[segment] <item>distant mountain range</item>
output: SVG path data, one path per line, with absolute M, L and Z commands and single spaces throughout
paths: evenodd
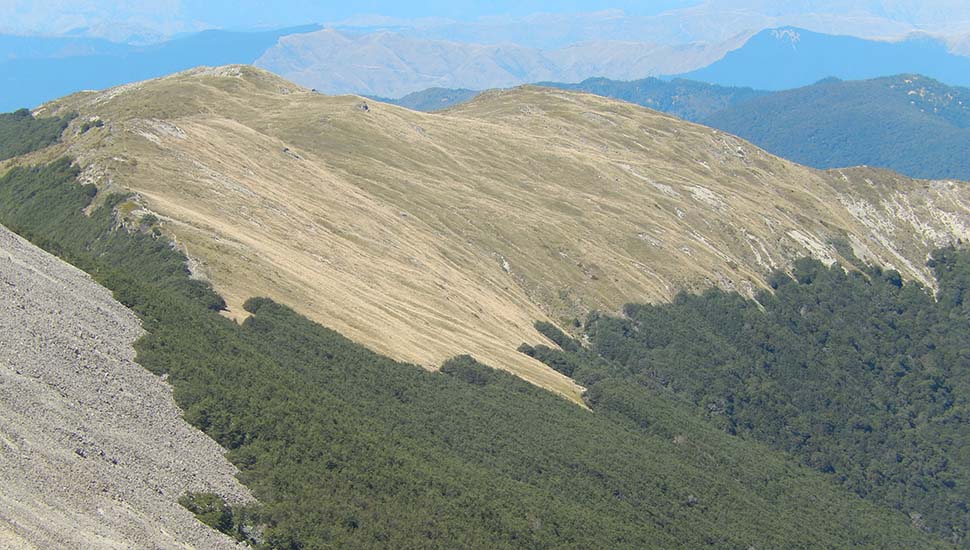
M 0 36 L 0 83 L 4 92 L 0 97 L 0 111 L 9 111 L 23 107 L 32 107 L 46 101 L 84 89 L 99 89 L 152 78 L 202 65 L 222 65 L 232 63 L 250 63 L 275 44 L 281 36 L 317 30 L 316 24 L 263 32 L 206 31 L 151 46 L 131 46 L 98 39 L 78 38 L 22 37 Z
M 944 41 L 926 36 L 918 36 L 897 42 L 865 40 L 849 36 L 826 35 L 790 27 L 762 31 L 751 38 L 740 48 L 730 52 L 722 59 L 706 67 L 684 74 L 684 78 L 729 86 L 742 86 L 770 90 L 789 89 L 808 85 L 828 77 L 850 80 L 869 79 L 894 74 L 919 73 L 953 85 L 970 86 L 970 58 L 950 53 Z
M 486 45 L 419 38 L 391 31 L 354 35 L 330 29 L 284 37 L 257 60 L 257 65 L 303 85 L 328 93 L 354 93 L 384 97 L 397 97 L 431 88 L 476 89 L 504 88 L 534 82 L 579 82 L 592 77 L 636 81 L 634 87 L 645 84 L 644 77 L 679 74 L 686 79 L 729 86 L 768 90 L 782 90 L 808 85 L 830 76 L 848 80 L 866 79 L 895 74 L 923 74 L 949 84 L 970 86 L 970 57 L 953 54 L 944 40 L 922 35 L 892 42 L 816 33 L 793 27 L 784 27 L 736 37 L 718 44 L 690 44 L 674 46 L 651 43 L 615 41 L 584 42 L 557 49 L 545 50 L 513 44 Z M 698 106 L 681 105 L 686 109 L 676 114 L 692 120 L 719 106 L 712 104 L 693 112 Z M 638 92 L 653 96 L 653 91 L 611 90 L 603 94 L 637 102 Z
M 357 35 L 327 29 L 284 37 L 257 60 L 256 65 L 307 87 L 331 94 L 352 93 L 390 97 L 397 97 L 432 87 L 480 89 L 509 87 L 544 80 L 577 81 L 593 76 L 626 79 L 684 72 L 709 65 L 743 43 L 744 36 L 716 44 L 663 45 L 641 42 L 605 41 L 585 42 L 553 50 L 543 50 L 510 43 L 494 44 L 478 44 L 416 38 L 393 32 L 381 32 Z
M 63 37 L 45 37 L 0 35 L 0 62 L 4 62 L 19 59 L 29 59 L 33 60 L 49 58 L 59 58 L 104 55 L 122 55 L 132 50 L 131 46 L 97 38 Z
M 495 16 L 481 19 L 460 21 L 445 19 L 406 19 L 376 16 L 364 16 L 327 24 L 352 35 L 388 31 L 418 39 L 486 44 L 513 43 L 528 47 L 549 50 L 583 42 L 609 40 L 636 42 L 648 40 L 657 44 L 718 43 L 743 35 L 748 36 L 761 30 L 789 26 L 826 34 L 854 36 L 867 39 L 900 39 L 914 33 L 931 32 L 952 42 L 954 50 L 959 49 L 959 37 L 970 34 L 970 3 L 960 0 L 936 0 L 929 2 L 914 0 L 875 1 L 841 0 L 809 1 L 801 0 L 709 0 L 693 2 L 693 6 L 663 11 L 649 9 L 655 2 L 644 2 L 635 10 L 607 10 L 591 13 L 540 13 L 523 16 Z
M 327 94 L 357 94 L 381 98 L 420 110 L 443 108 L 473 97 L 469 90 L 511 87 L 534 82 L 582 82 L 577 85 L 554 84 L 564 88 L 584 90 L 633 102 L 672 113 L 689 120 L 697 120 L 758 95 L 754 90 L 779 90 L 805 86 L 832 75 L 849 81 L 893 74 L 922 74 L 950 85 L 970 85 L 970 58 L 948 52 L 948 43 L 924 36 L 889 42 L 821 34 L 790 27 L 736 36 L 719 43 L 666 44 L 616 40 L 587 41 L 553 49 L 540 49 L 511 43 L 479 44 L 422 38 L 390 31 L 354 34 L 312 25 L 264 32 L 206 31 L 150 46 L 130 46 L 92 38 L 49 38 L 0 36 L 0 80 L 4 85 L 0 111 L 35 106 L 50 99 L 84 89 L 97 89 L 146 79 L 201 65 L 253 63 L 302 85 Z M 645 76 L 684 74 L 673 87 Z M 686 81 L 701 81 L 744 90 L 707 88 Z
M 88 2 L 0 2 L 0 32 L 98 37 L 121 42 L 147 44 L 173 38 L 175 34 L 201 31 L 210 28 L 252 29 L 291 26 L 313 21 L 355 35 L 389 31 L 413 38 L 482 44 L 510 43 L 546 50 L 562 48 L 577 43 L 607 40 L 638 42 L 648 40 L 657 44 L 716 43 L 769 28 L 792 26 L 829 34 L 841 34 L 873 39 L 900 38 L 915 32 L 932 32 L 952 40 L 956 49 L 960 37 L 970 33 L 970 4 L 962 0 L 814 0 L 657 0 L 649 2 L 613 2 L 619 8 L 590 12 L 575 12 L 584 2 L 549 3 L 544 13 L 528 13 L 536 2 L 519 2 L 489 7 L 484 3 L 466 3 L 456 10 L 455 3 L 432 2 L 416 9 L 402 8 L 390 10 L 397 15 L 379 14 L 381 2 L 291 2 L 287 4 L 246 0 L 232 4 L 232 10 L 211 2 Z M 462 14 L 461 18 L 441 17 L 442 13 Z

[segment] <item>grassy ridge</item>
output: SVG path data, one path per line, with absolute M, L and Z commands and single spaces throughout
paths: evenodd
M 455 358 L 436 374 L 380 356 L 268 299 L 252 299 L 245 306 L 253 314 L 241 327 L 215 313 L 222 302 L 205 285 L 189 279 L 183 256 L 152 234 L 115 228 L 112 200 L 88 217 L 80 210 L 90 203 L 92 189 L 74 184 L 76 173 L 66 161 L 43 167 L 13 170 L 0 179 L 0 222 L 90 272 L 141 318 L 148 333 L 137 345 L 139 362 L 154 373 L 167 373 L 187 419 L 229 449 L 229 456 L 262 504 L 258 509 L 238 510 L 234 527 L 268 548 L 387 547 L 577 548 L 768 547 L 933 547 L 934 541 L 909 526 L 909 518 L 866 503 L 761 445 L 729 436 L 691 415 L 689 406 L 660 392 L 634 388 L 650 401 L 647 421 L 615 413 L 593 414 L 505 373 L 491 370 L 466 357 Z
M 268 296 L 391 357 L 424 365 L 435 365 L 464 352 L 548 388 L 581 399 L 577 385 L 514 350 L 521 342 L 542 343 L 532 321 L 585 316 L 591 308 L 612 311 L 633 300 L 668 300 L 675 288 L 696 288 L 714 280 L 741 286 L 762 284 L 764 263 L 786 264 L 810 250 L 835 252 L 827 243 L 839 238 L 864 244 L 875 258 L 896 262 L 907 278 L 932 278 L 921 262 L 932 249 L 922 234 L 951 235 L 960 229 L 948 221 L 968 214 L 970 187 L 921 185 L 886 173 L 824 174 L 755 151 L 734 138 L 623 103 L 594 96 L 532 87 L 487 94 L 436 117 L 370 103 L 366 112 L 359 98 L 326 96 L 299 89 L 273 75 L 248 67 L 230 67 L 183 74 L 139 84 L 100 103 L 70 96 L 48 107 L 106 121 L 107 127 L 84 136 L 66 132 L 66 145 L 89 165 L 143 198 L 137 202 L 169 221 L 167 232 L 195 254 L 235 314 L 244 317 L 243 304 L 249 296 Z M 897 201 L 911 205 L 913 216 L 896 216 Z M 539 108 L 525 117 L 524 104 Z M 860 207 L 873 215 L 852 216 Z

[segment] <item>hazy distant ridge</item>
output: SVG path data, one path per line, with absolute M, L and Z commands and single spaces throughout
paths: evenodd
M 620 79 L 634 79 L 646 76 L 684 72 L 705 66 L 722 57 L 727 51 L 740 45 L 740 39 L 714 44 L 663 45 L 639 42 L 596 41 L 577 44 L 554 50 L 542 50 L 509 43 L 487 45 L 415 38 L 392 32 L 381 32 L 355 36 L 328 29 L 315 32 L 285 36 L 256 61 L 256 65 L 305 86 L 331 94 L 352 93 L 389 97 L 397 97 L 434 87 L 477 89 L 499 88 L 546 80 L 577 81 L 593 76 L 603 76 Z
M 740 48 L 730 52 L 722 59 L 706 67 L 682 75 L 686 78 L 728 86 L 743 86 L 768 90 L 790 89 L 808 85 L 829 77 L 851 80 L 869 79 L 895 74 L 916 73 L 925 75 L 951 85 L 970 86 L 970 58 L 950 53 L 944 41 L 926 36 L 917 36 L 896 42 L 865 40 L 849 36 L 827 35 L 790 27 L 762 31 L 750 39 Z
M 82 90 L 99 89 L 153 78 L 202 65 L 220 65 L 234 63 L 251 63 L 282 36 L 317 29 L 314 25 L 262 32 L 207 31 L 149 46 L 128 46 L 95 39 L 81 39 L 34 37 L 0 37 L 0 83 L 4 91 L 0 98 L 0 112 L 26 107 L 34 107 L 45 101 Z

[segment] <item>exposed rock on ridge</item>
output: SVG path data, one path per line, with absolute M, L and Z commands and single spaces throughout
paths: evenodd
M 0 227 L 0 488 L 0 548 L 238 548 L 234 541 L 202 524 L 176 502 L 187 491 L 215 492 L 235 502 L 252 500 L 250 492 L 235 479 L 235 468 L 226 460 L 219 445 L 183 421 L 167 384 L 135 363 L 132 344 L 143 332 L 137 318 L 87 275 Z

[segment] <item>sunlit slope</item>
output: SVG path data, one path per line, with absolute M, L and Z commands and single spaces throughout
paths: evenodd
M 848 243 L 857 253 L 897 267 L 907 277 L 929 281 L 923 262 L 930 249 L 952 239 L 970 237 L 970 196 L 960 183 L 920 182 L 864 169 L 834 173 L 814 171 L 773 157 L 734 137 L 629 104 L 590 95 L 536 88 L 487 93 L 463 106 L 438 114 L 424 114 L 351 96 L 333 97 L 316 94 L 249 66 L 199 70 L 103 92 L 75 95 L 43 107 L 45 114 L 78 110 L 64 145 L 33 157 L 72 153 L 99 185 L 136 191 L 141 208 L 152 210 L 229 302 L 232 314 L 241 315 L 241 303 L 250 296 L 269 296 L 383 353 L 432 367 L 461 352 L 575 398 L 580 388 L 551 370 L 514 350 L 520 343 L 542 341 L 531 325 L 537 318 L 562 323 L 593 308 L 613 311 L 625 302 L 667 300 L 679 290 L 718 285 L 750 291 L 767 271 L 806 253 L 828 260 L 839 259 L 834 242 Z M 79 132 L 95 116 L 106 125 Z

